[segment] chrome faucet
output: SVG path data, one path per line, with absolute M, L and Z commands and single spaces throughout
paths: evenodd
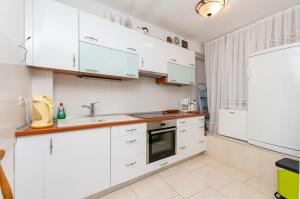
M 94 103 L 90 103 L 89 107 L 88 105 L 83 105 L 80 107 L 84 108 L 88 108 L 90 111 L 89 117 L 94 117 L 95 115 L 95 105 L 99 103 L 100 102 L 92 102 Z

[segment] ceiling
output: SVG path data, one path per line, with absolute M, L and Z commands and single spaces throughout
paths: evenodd
M 210 19 L 207 19 L 199 16 L 195 11 L 195 6 L 198 2 L 198 0 L 95 0 L 108 6 L 145 21 L 162 28 L 168 30 L 193 41 L 202 43 L 244 26 L 288 8 L 300 3 L 300 0 L 228 0 L 227 6 L 217 15 Z

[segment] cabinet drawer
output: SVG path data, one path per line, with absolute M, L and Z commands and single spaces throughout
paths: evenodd
M 147 172 L 146 167 L 146 155 L 144 154 L 139 156 L 138 156 L 119 161 L 117 161 L 112 163 L 111 172 L 111 186 L 115 186 L 116 185 L 125 182 L 141 175 L 142 175 Z
M 145 133 L 146 131 L 146 123 L 142 123 L 140 124 L 136 124 L 120 126 L 111 127 L 111 137 L 115 137 L 124 136 L 130 135 L 138 133 Z
M 138 134 L 132 135 L 118 137 L 112 138 L 111 145 L 111 155 L 112 161 L 116 161 L 137 155 L 137 154 L 146 153 L 146 133 L 142 133 Z
M 187 118 L 177 119 L 177 127 L 186 126 L 197 124 L 204 126 L 204 116 L 199 116 L 201 117 L 195 117 Z

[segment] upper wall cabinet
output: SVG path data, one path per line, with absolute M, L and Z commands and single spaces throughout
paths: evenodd
M 134 31 L 120 25 L 112 23 L 106 20 L 96 16 L 80 11 L 79 16 L 79 37 L 80 41 L 98 45 L 115 49 L 126 52 L 137 53 L 136 31 Z
M 195 68 L 195 52 L 191 51 L 192 50 L 185 49 L 181 47 L 169 44 L 167 45 L 169 45 L 168 50 L 169 48 L 167 56 L 168 60 L 166 61 L 180 65 L 191 67 Z
M 167 74 L 167 61 L 168 44 L 165 42 L 161 40 L 152 37 L 148 35 L 138 33 L 137 37 L 138 47 L 138 54 L 139 52 L 141 58 L 140 69 L 143 72 L 150 72 L 165 75 L 163 74 Z
M 25 9 L 26 9 L 25 24 L 25 38 L 32 37 L 26 43 L 26 48 L 28 49 L 27 62 L 26 64 L 35 66 L 58 69 L 70 70 L 74 71 L 78 70 L 78 10 L 52 0 L 25 0 L 26 4 Z

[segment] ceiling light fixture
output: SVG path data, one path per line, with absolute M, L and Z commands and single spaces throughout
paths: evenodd
M 225 5 L 225 0 L 201 0 L 196 6 L 195 8 L 197 13 L 202 16 L 207 17 L 209 18 L 213 16 L 222 10 Z

